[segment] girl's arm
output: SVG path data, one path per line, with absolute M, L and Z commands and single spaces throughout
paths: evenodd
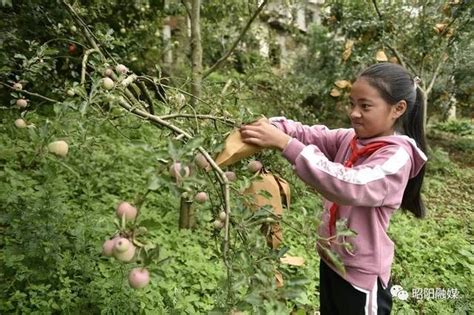
M 317 190 L 327 199 L 342 205 L 347 205 L 373 207 L 378 207 L 383 205 L 397 207 L 401 204 L 404 190 L 409 178 L 412 163 L 409 155 L 403 147 L 395 144 L 386 146 L 377 151 L 368 158 L 363 165 L 359 165 L 352 168 L 348 168 L 339 163 L 330 162 L 317 145 L 306 145 L 294 138 L 282 153 L 294 167 L 296 173 L 303 181 Z
M 308 145 L 312 144 L 317 146 L 326 157 L 332 161 L 334 159 L 338 149 L 341 144 L 342 140 L 347 133 L 354 132 L 350 129 L 337 129 L 331 130 L 323 125 L 317 125 L 309 126 L 287 119 L 284 117 L 273 117 L 269 118 L 269 122 L 288 135 L 299 140 L 302 144 Z

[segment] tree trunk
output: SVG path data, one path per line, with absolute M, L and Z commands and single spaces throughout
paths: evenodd
M 202 64 L 202 47 L 200 29 L 200 0 L 190 0 L 191 2 L 190 18 L 191 30 L 191 57 L 192 61 L 191 88 L 191 92 L 192 96 L 191 100 L 191 104 L 194 108 L 197 103 L 197 99 L 201 97 L 201 89 L 203 69 Z M 192 229 L 195 225 L 194 210 L 192 206 L 192 201 L 190 201 L 185 197 L 181 196 L 180 209 L 179 228 L 184 229 Z
M 170 69 L 172 65 L 173 60 L 171 40 L 171 34 L 170 17 L 165 17 L 164 22 L 162 30 L 162 35 L 164 46 L 164 48 L 163 63 L 166 68 Z M 167 9 L 168 5 L 167 1 L 165 1 L 164 4 L 165 9 Z
M 425 89 L 421 88 L 420 90 L 421 90 L 423 97 L 423 120 L 423 129 L 425 132 L 426 134 L 426 130 L 428 118 L 428 94 Z
M 180 203 L 180 207 L 179 228 L 182 229 L 190 229 L 194 227 L 195 225 L 195 219 L 194 210 L 192 206 L 193 202 L 184 197 L 181 197 Z
M 192 73 L 191 92 L 194 97 L 191 100 L 191 104 L 194 108 L 197 102 L 196 98 L 201 98 L 201 89 L 203 69 L 202 62 L 202 47 L 200 29 L 200 4 L 201 0 L 191 0 L 191 10 L 190 14 L 191 26 L 191 44 L 192 66 Z

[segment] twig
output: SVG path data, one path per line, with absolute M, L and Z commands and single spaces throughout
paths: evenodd
M 142 92 L 145 96 L 145 97 L 148 101 L 149 105 L 148 110 L 151 114 L 154 114 L 153 101 L 153 100 L 144 82 L 142 81 L 138 81 L 137 80 L 138 86 Z
M 383 20 L 383 17 L 378 7 L 376 0 L 372 0 L 372 2 L 376 11 L 377 14 L 380 20 Z
M 186 2 L 186 0 L 181 0 L 181 2 L 183 5 L 189 18 L 191 18 L 191 14 L 190 9 Z
M 193 94 L 186 91 L 182 90 L 176 88 L 165 84 L 161 84 L 161 86 L 171 89 L 174 89 L 179 91 L 183 94 L 187 95 L 193 98 L 206 105 L 210 106 L 211 104 L 205 101 L 201 98 L 194 96 Z
M 250 27 L 251 25 L 258 15 L 263 9 L 266 4 L 267 4 L 268 0 L 263 0 L 262 2 L 249 20 L 245 26 L 242 31 L 229 49 L 219 60 L 203 73 L 202 77 L 203 79 L 210 75 L 213 72 L 228 58 L 235 49 L 246 33 Z
M 24 90 L 18 90 L 13 87 L 3 82 L 0 82 L 0 84 L 11 89 L 20 93 L 22 93 L 36 97 L 40 98 L 47 101 L 55 103 L 59 103 L 60 101 L 52 99 L 48 97 L 41 95 L 37 93 L 31 92 Z
M 81 79 L 81 84 L 82 86 L 85 82 L 85 78 L 87 62 L 88 58 L 91 53 L 96 52 L 100 53 L 99 49 L 93 48 L 92 49 L 88 49 L 84 54 L 82 62 Z
M 167 128 L 175 132 L 176 133 L 183 135 L 187 140 L 191 140 L 193 137 L 189 133 L 170 123 L 164 120 L 157 116 L 151 114 L 146 111 L 140 109 L 136 107 L 131 106 L 125 99 L 120 99 L 119 102 L 120 106 L 127 110 L 128 111 L 133 113 L 140 117 L 144 118 L 148 120 L 149 120 L 155 124 L 157 124 Z
M 221 121 L 231 126 L 235 126 L 235 121 L 232 120 L 224 117 L 217 117 L 212 115 L 202 114 L 195 114 L 197 115 L 191 114 L 169 114 L 171 115 L 167 115 L 159 116 L 160 118 L 165 120 L 169 119 L 178 118 L 191 118 L 208 119 L 210 120 Z
M 161 101 L 167 104 L 166 95 L 163 95 L 160 90 L 160 86 L 163 86 L 162 83 L 156 83 L 154 79 L 147 76 L 138 76 L 137 79 L 137 81 L 141 82 L 143 81 L 147 81 L 151 83 L 155 89 L 155 91 L 159 96 Z M 160 75 L 161 77 L 161 74 Z
M 221 95 L 225 95 L 226 92 L 229 87 L 232 83 L 232 79 L 229 79 L 224 86 L 221 92 Z

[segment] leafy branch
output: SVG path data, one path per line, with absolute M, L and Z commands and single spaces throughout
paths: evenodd
M 137 100 L 129 90 L 131 84 L 136 82 L 138 77 L 132 74 L 126 78 L 121 82 L 125 96 L 118 99 L 118 104 L 124 109 L 137 116 L 148 120 L 156 126 L 160 128 L 166 128 L 188 141 L 193 140 L 193 136 L 189 133 L 170 122 L 167 119 L 179 117 L 183 117 L 187 118 L 191 116 L 181 114 L 174 116 L 167 115 L 164 119 L 149 112 L 141 109 L 142 102 Z M 226 214 L 226 218 L 224 226 L 224 231 L 223 252 L 225 265 L 229 268 L 227 255 L 229 248 L 229 225 L 230 203 L 230 192 L 229 181 L 222 170 L 206 150 L 201 145 L 197 149 L 205 158 L 209 163 L 211 167 L 218 176 L 218 182 L 221 187 L 223 196 L 224 210 Z M 95 51 L 99 53 L 104 59 L 106 59 L 104 54 L 97 44 L 92 33 L 73 7 L 63 0 L 63 2 L 73 18 L 80 24 L 87 39 L 93 48 L 88 50 L 89 54 Z M 209 115 L 193 115 L 194 118 L 221 120 L 216 117 Z M 87 61 L 87 57 L 84 55 L 83 64 L 83 70 L 85 61 Z M 146 90 L 146 86 L 143 85 L 139 88 Z M 148 94 L 147 98 L 150 102 L 149 93 L 144 94 Z M 227 120 L 227 123 L 231 122 Z
M 268 0 L 264 0 L 259 6 L 240 33 L 236 40 L 234 42 L 223 56 L 215 63 L 208 69 L 204 72 L 202 77 L 203 79 L 210 75 L 213 72 L 218 69 L 221 65 L 232 53 L 236 48 L 239 43 L 243 38 L 249 29 L 251 25 L 256 18 L 258 16 L 265 6 L 267 4 Z
M 0 82 L 0 85 L 2 85 L 12 90 L 25 94 L 36 97 L 40 98 L 46 101 L 56 103 L 60 102 L 60 101 L 53 99 L 37 93 L 26 91 L 28 90 L 18 90 L 14 87 L 10 85 L 3 82 Z

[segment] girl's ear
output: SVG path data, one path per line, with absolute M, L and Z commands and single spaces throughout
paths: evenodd
M 402 100 L 400 101 L 392 107 L 392 114 L 394 119 L 397 119 L 402 116 L 405 112 L 407 108 L 407 104 L 405 100 Z

